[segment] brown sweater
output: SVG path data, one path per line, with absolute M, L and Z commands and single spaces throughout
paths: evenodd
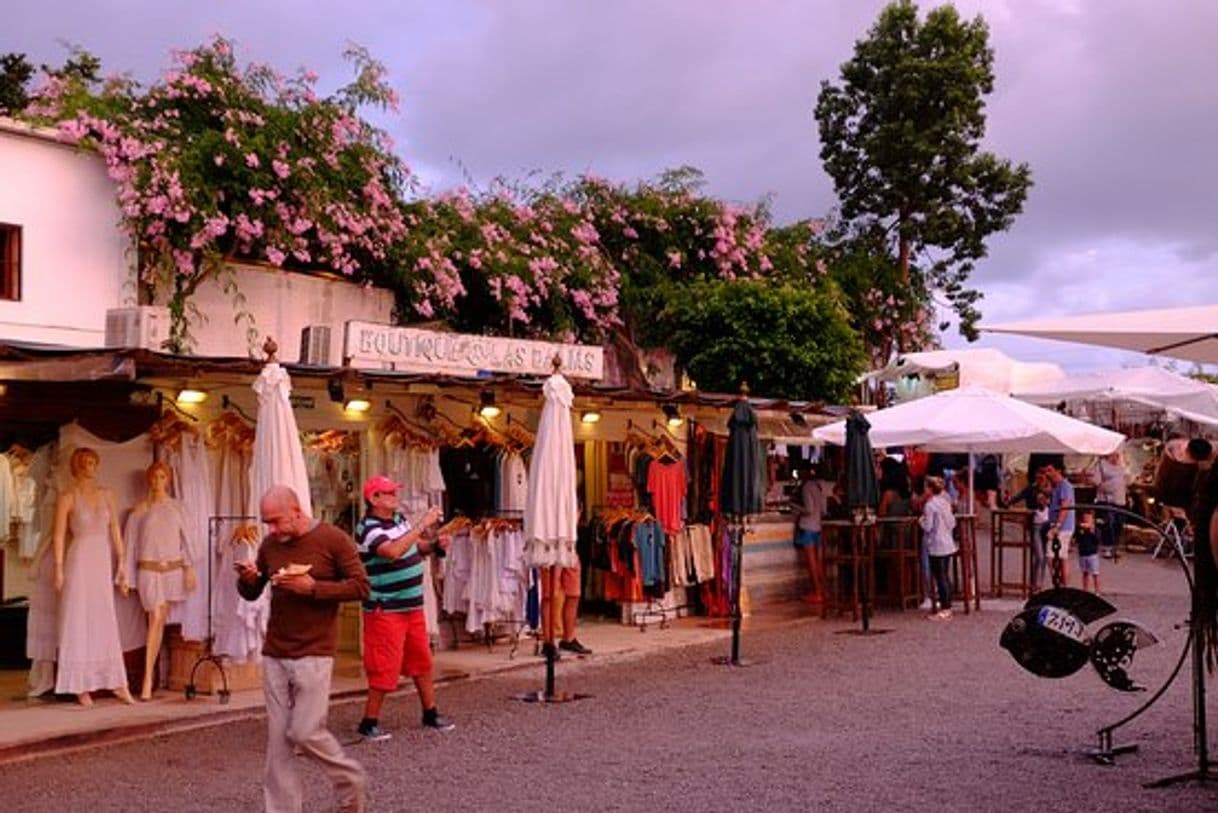
M 238 579 L 238 591 L 247 601 L 257 600 L 269 581 L 269 576 L 288 564 L 311 564 L 310 574 L 317 583 L 314 596 L 294 594 L 272 585 L 269 622 L 262 652 L 265 656 L 280 658 L 296 658 L 308 656 L 334 656 L 336 648 L 338 606 L 340 602 L 367 599 L 370 589 L 368 579 L 351 538 L 329 523 L 320 523 L 302 536 L 286 540 L 264 538 L 256 558 L 259 575 L 257 582 L 248 584 Z

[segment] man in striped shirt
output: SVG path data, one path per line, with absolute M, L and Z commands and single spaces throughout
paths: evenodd
M 424 538 L 438 522 L 441 514 L 438 508 L 428 509 L 417 530 L 398 511 L 398 492 L 400 485 L 382 474 L 368 479 L 362 488 L 368 511 L 356 527 L 355 537 L 360 558 L 366 569 L 371 587 L 370 595 L 363 603 L 364 664 L 369 686 L 364 714 L 359 726 L 360 735 L 370 741 L 388 740 L 390 735 L 379 727 L 379 715 L 385 696 L 397 687 L 399 675 L 412 677 L 423 711 L 423 725 L 437 730 L 452 730 L 453 723 L 439 715 L 436 708 L 430 644 L 423 612 L 424 592 L 424 557 L 445 548 L 448 540 L 441 538 Z

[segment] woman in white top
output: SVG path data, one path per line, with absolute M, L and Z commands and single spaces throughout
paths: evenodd
M 952 617 L 948 571 L 951 556 L 957 552 L 957 545 L 952 533 L 956 524 L 950 500 L 945 491 L 943 478 L 928 476 L 926 480 L 927 497 L 923 505 L 920 525 L 923 531 L 923 544 L 929 556 L 932 576 L 937 588 L 940 609 L 929 616 L 933 619 L 948 619 Z

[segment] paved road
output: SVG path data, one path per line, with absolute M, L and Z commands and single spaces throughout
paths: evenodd
M 1095 728 L 1120 717 L 1140 700 L 1109 691 L 1090 670 L 1062 681 L 1041 681 L 1021 672 L 995 642 L 1010 612 L 990 611 L 941 623 L 914 613 L 881 615 L 877 624 L 891 632 L 866 638 L 836 633 L 850 623 L 811 621 L 745 634 L 745 654 L 762 662 L 747 669 L 724 669 L 707 661 L 723 647 L 696 647 L 634 660 L 563 662 L 559 685 L 595 694 L 580 703 L 542 707 L 513 702 L 511 694 L 537 687 L 541 676 L 513 675 L 443 687 L 441 705 L 459 721 L 457 730 L 446 735 L 418 729 L 414 696 L 391 697 L 385 722 L 396 734 L 392 741 L 352 748 L 371 773 L 371 809 L 383 811 L 693 810 L 958 811 L 1218 811 L 1218 789 L 1190 787 L 1145 791 L 1141 783 L 1192 767 L 1188 680 L 1177 683 L 1157 707 L 1117 738 L 1137 741 L 1142 749 L 1113 767 L 1100 767 L 1071 752 L 1092 742 Z M 259 809 L 264 722 L 254 719 L 203 730 L 0 767 L 0 807 L 7 811 L 242 811 Z M 1184 601 L 1176 596 L 1117 596 L 1122 615 L 1145 621 L 1166 639 L 1164 645 L 1143 652 L 1134 674 L 1152 683 L 1167 675 L 1180 650 Z M 330 789 L 315 767 L 303 764 L 311 810 L 331 810 Z M 361 708 L 350 702 L 334 707 L 331 724 L 346 738 Z M 1212 720 L 1218 721 L 1218 704 L 1210 703 Z

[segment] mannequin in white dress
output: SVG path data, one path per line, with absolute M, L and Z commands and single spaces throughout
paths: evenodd
M 115 610 L 113 570 L 109 547 L 113 547 L 118 562 L 122 563 L 124 546 L 118 523 L 116 502 L 113 493 L 99 485 L 96 478 L 100 458 L 94 449 L 80 447 L 73 452 L 69 464 L 74 483 L 57 500 L 53 528 L 54 585 L 60 596 L 56 693 L 75 693 L 81 705 L 90 706 L 93 702 L 90 691 L 110 688 L 122 702 L 135 703 L 128 688 Z M 125 571 L 120 566 L 117 578 L 118 587 L 125 595 L 128 589 Z
M 196 576 L 192 565 L 193 553 L 185 528 L 184 516 L 180 503 L 169 496 L 171 469 L 164 462 L 155 462 L 147 470 L 146 475 L 149 491 L 145 499 L 136 505 L 127 521 L 125 538 L 131 554 L 129 558 L 135 574 L 135 584 L 142 606 L 148 614 L 145 667 L 140 698 L 145 701 L 151 699 L 153 678 L 171 602 L 181 602 L 196 586 Z

